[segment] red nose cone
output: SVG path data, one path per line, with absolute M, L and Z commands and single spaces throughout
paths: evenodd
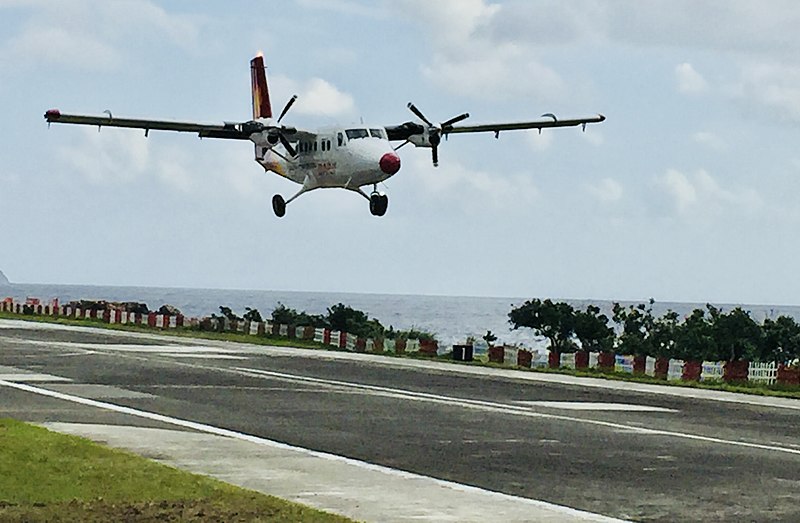
M 400 159 L 398 155 L 394 153 L 387 153 L 382 156 L 379 163 L 381 171 L 389 175 L 393 175 L 399 171 L 400 167 Z

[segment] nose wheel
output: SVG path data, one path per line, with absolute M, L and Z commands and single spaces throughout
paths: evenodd
M 286 203 L 284 199 L 281 195 L 277 194 L 272 197 L 272 205 L 274 213 L 278 217 L 284 217 L 286 210 Z
M 388 196 L 375 192 L 374 192 L 369 196 L 370 206 L 370 211 L 372 215 L 377 216 L 384 216 L 387 210 L 388 206 Z

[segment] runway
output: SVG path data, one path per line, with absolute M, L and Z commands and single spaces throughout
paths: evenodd
M 82 434 L 177 465 L 368 521 L 487 521 L 547 521 L 628 519 L 646 521 L 753 521 L 800 520 L 796 496 L 800 482 L 800 401 L 613 382 L 359 354 L 266 347 L 0 320 L 0 416 L 45 423 L 58 430 Z

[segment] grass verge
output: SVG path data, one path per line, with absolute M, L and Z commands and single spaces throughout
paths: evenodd
M 74 319 L 59 317 L 23 316 L 15 314 L 0 312 L 0 319 L 9 319 L 94 327 L 113 330 L 165 335 L 188 338 L 194 338 L 236 342 L 248 344 L 341 351 L 339 349 L 313 341 L 268 335 L 264 336 L 256 336 L 240 333 L 200 331 L 186 328 L 162 330 L 127 324 L 108 324 L 99 320 L 83 319 Z M 719 380 L 709 380 L 698 382 L 687 382 L 676 380 L 665 381 L 646 375 L 636 375 L 624 372 L 602 372 L 596 369 L 542 368 L 534 368 L 530 369 L 518 367 L 520 371 L 551 373 L 574 376 L 666 386 L 725 391 L 754 395 L 800 399 L 800 389 L 782 384 L 766 384 L 750 382 L 738 383 L 729 383 Z M 383 356 L 409 358 L 440 361 L 449 363 L 491 367 L 508 369 L 512 367 L 489 363 L 484 359 L 471 362 L 460 362 L 452 360 L 449 356 L 440 356 L 433 358 L 416 353 L 400 354 L 384 351 Z
M 278 522 L 346 522 L 351 520 L 270 496 L 243 489 L 203 476 L 187 473 L 126 452 L 104 447 L 82 438 L 55 433 L 39 427 L 8 419 L 0 419 L 0 522 L 64 522 L 151 521 L 263 521 Z

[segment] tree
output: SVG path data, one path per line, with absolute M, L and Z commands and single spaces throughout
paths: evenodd
M 526 302 L 519 307 L 512 309 L 509 314 L 509 321 L 515 330 L 521 327 L 532 328 L 536 334 L 546 337 L 550 342 L 550 350 L 559 353 L 571 352 L 576 348 L 572 339 L 574 334 L 575 319 L 574 308 L 569 304 L 562 302 L 555 303 L 548 299 L 542 301 L 537 298 Z
M 492 333 L 489 329 L 484 336 L 482 338 L 487 344 L 487 346 L 492 346 L 493 343 L 498 340 L 497 336 Z
M 339 303 L 327 309 L 326 322 L 331 329 L 350 333 L 365 338 L 382 336 L 385 329 L 377 319 L 369 319 L 365 312 L 347 306 L 342 303 Z
M 580 343 L 583 351 L 598 352 L 610 352 L 613 348 L 615 337 L 614 329 L 608 326 L 608 318 L 605 314 L 600 314 L 600 308 L 594 305 L 588 305 L 585 311 L 576 311 L 574 314 L 574 332 Z
M 645 356 L 653 353 L 653 346 L 652 333 L 655 321 L 652 315 L 652 306 L 655 301 L 651 298 L 648 305 L 642 304 L 625 308 L 618 303 L 613 304 L 613 320 L 622 327 L 619 339 L 619 352 L 640 356 Z
M 224 306 L 219 306 L 219 309 L 222 316 L 226 318 L 230 321 L 239 321 L 242 319 L 235 314 L 230 307 Z
M 307 326 L 322 327 L 327 326 L 321 315 L 310 315 L 305 312 L 299 312 L 295 309 L 289 308 L 279 302 L 277 306 L 272 312 L 271 317 L 273 324 L 283 324 L 291 326 Z
M 706 310 L 698 308 L 693 311 L 677 328 L 675 334 L 675 357 L 688 361 L 702 361 L 710 354 L 714 354 L 716 350 L 714 334 L 712 326 L 706 315 Z
M 796 322 L 794 318 L 786 316 L 780 316 L 776 320 L 766 319 L 762 327 L 764 336 L 764 341 L 759 352 L 759 359 L 766 361 L 771 361 L 781 364 L 789 364 L 800 358 L 800 325 Z
M 263 319 L 260 313 L 257 309 L 253 309 L 249 307 L 246 307 L 245 310 L 246 311 L 242 318 L 246 321 L 255 322 L 262 322 Z
M 679 327 L 679 317 L 677 313 L 669 309 L 664 315 L 654 320 L 651 333 L 651 341 L 650 345 L 653 351 L 652 355 L 656 357 L 670 357 L 675 354 L 676 338 Z
M 715 350 L 712 357 L 727 361 L 750 360 L 760 352 L 763 344 L 763 331 L 759 326 L 750 316 L 749 312 L 745 311 L 740 307 L 736 307 L 727 314 L 708 303 L 709 318 L 712 329 Z

